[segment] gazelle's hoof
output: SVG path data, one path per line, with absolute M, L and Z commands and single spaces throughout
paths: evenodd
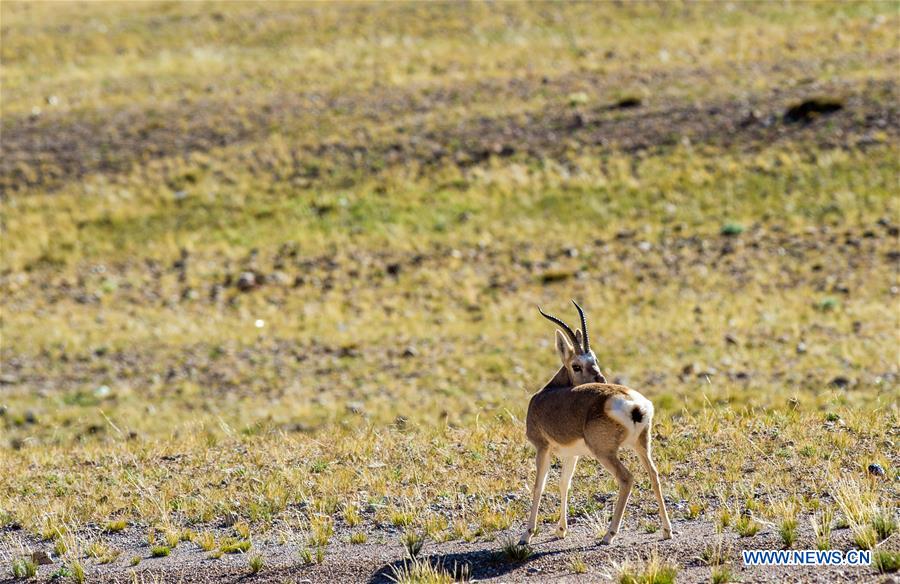
M 672 539 L 672 531 L 670 530 L 663 530 L 661 539 L 663 540 L 667 540 Z
M 600 543 L 602 545 L 610 545 L 613 541 L 615 537 L 616 534 L 607 533 L 601 540 Z
M 528 545 L 530 542 L 532 538 L 533 534 L 531 531 L 526 531 L 521 537 L 519 541 L 519 545 Z
M 567 533 L 567 527 L 559 526 L 558 526 L 555 533 L 556 537 L 560 539 L 564 539 L 566 537 Z

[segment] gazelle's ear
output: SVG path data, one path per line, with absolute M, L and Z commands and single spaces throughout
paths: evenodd
M 556 350 L 563 364 L 567 364 L 571 359 L 574 354 L 574 350 L 570 342 L 560 330 L 556 330 Z
M 575 334 L 576 339 L 578 343 L 581 347 L 584 347 L 584 344 L 582 332 L 580 329 L 576 329 Z

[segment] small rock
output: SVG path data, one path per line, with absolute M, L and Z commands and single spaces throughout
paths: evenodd
M 290 281 L 288 275 L 282 271 L 277 270 L 272 273 L 266 278 L 267 281 L 277 285 L 287 285 Z
M 227 514 L 223 520 L 223 527 L 233 527 L 239 520 L 238 514 L 232 511 Z
M 843 376 L 838 376 L 831 380 L 830 385 L 837 388 L 843 389 L 847 388 L 850 384 L 850 380 Z
M 346 403 L 346 409 L 351 413 L 355 414 L 359 414 L 363 413 L 364 409 L 364 405 L 362 402 L 354 401 Z
M 245 292 L 249 291 L 256 287 L 257 283 L 255 274 L 252 272 L 245 272 L 240 275 L 236 285 L 240 291 Z
M 573 272 L 564 270 L 555 270 L 551 269 L 544 272 L 540 277 L 541 282 L 545 284 L 558 282 L 567 280 L 571 278 L 575 275 Z
M 393 276 L 397 276 L 401 271 L 401 267 L 399 263 L 391 263 L 386 266 L 386 271 L 389 275 Z
M 695 376 L 699 378 L 703 378 L 715 375 L 719 372 L 716 368 L 698 363 L 689 363 L 682 368 L 682 377 Z
M 799 342 L 796 347 L 796 353 L 799 354 L 805 354 L 807 351 L 807 347 L 805 343 L 803 342 Z
M 616 103 L 614 107 L 620 109 L 626 109 L 640 107 L 642 103 L 641 99 L 637 97 L 629 96 L 621 99 Z
M 724 338 L 726 344 L 733 345 L 738 345 L 739 343 L 736 337 L 730 334 L 726 334 Z
M 357 346 L 352 344 L 340 347 L 337 352 L 338 356 L 344 358 L 355 358 L 360 356 L 360 352 Z
M 836 293 L 845 294 L 849 294 L 850 290 L 851 289 L 847 286 L 843 284 L 836 284 L 832 287 L 832 291 Z
M 404 350 L 402 354 L 402 357 L 407 358 L 411 358 L 417 356 L 418 353 L 416 349 L 412 346 L 407 346 Z
M 31 554 L 32 560 L 35 564 L 40 565 L 50 565 L 54 563 L 52 558 L 48 552 L 39 550 L 34 552 Z
M 788 122 L 809 122 L 821 115 L 827 115 L 841 110 L 844 106 L 843 102 L 839 99 L 827 98 L 812 98 L 796 104 L 790 107 L 784 114 L 784 120 Z
M 878 477 L 883 477 L 886 475 L 885 471 L 882 466 L 876 463 L 874 463 L 869 465 L 867 469 L 869 474 Z

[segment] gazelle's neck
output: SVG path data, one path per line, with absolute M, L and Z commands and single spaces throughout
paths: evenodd
M 567 371 L 562 365 L 555 375 L 545 385 L 542 389 L 545 389 L 559 387 L 571 387 Z

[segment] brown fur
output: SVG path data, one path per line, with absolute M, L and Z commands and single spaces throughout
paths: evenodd
M 613 395 L 627 395 L 627 388 L 621 385 L 593 383 L 576 387 L 547 385 L 530 399 L 526 421 L 526 435 L 529 441 L 537 447 L 545 446 L 552 442 L 559 444 L 568 444 L 584 437 L 588 422 L 605 419 L 604 409 L 607 399 Z M 612 421 L 616 432 L 622 433 L 619 425 Z
M 532 494 L 532 504 L 526 531 L 520 543 L 529 543 L 537 528 L 538 509 L 550 464 L 551 453 L 556 452 L 562 460 L 560 487 L 561 510 L 557 536 L 565 537 L 567 529 L 567 507 L 569 487 L 579 456 L 590 455 L 615 477 L 619 490 L 610 526 L 601 543 L 611 543 L 618 531 L 634 480 L 631 473 L 618 458 L 618 450 L 627 441 L 637 454 L 648 473 L 659 507 L 663 538 L 671 538 L 671 525 L 667 514 L 657 471 L 650 454 L 650 429 L 652 422 L 652 411 L 638 393 L 620 385 L 606 384 L 592 351 L 577 354 L 564 335 L 557 330 L 556 347 L 563 365 L 545 386 L 530 399 L 526 421 L 526 436 L 536 449 L 536 476 Z M 617 395 L 632 401 L 638 400 L 628 420 L 613 416 L 608 408 L 609 400 Z M 645 424 L 643 430 L 636 436 L 637 424 Z M 595 379 L 604 383 L 584 383 Z M 627 428 L 622 424 L 635 424 Z M 579 342 L 582 336 L 575 334 Z

